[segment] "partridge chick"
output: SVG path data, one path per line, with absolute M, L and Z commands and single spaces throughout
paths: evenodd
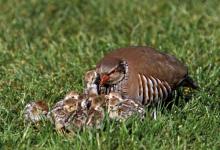
M 86 124 L 87 126 L 99 128 L 101 127 L 101 123 L 103 122 L 104 118 L 104 108 L 106 104 L 106 100 L 105 96 L 101 95 L 100 96 L 92 97 L 91 100 L 91 106 L 89 110 L 88 111 L 88 116 Z
M 24 109 L 24 116 L 26 121 L 34 123 L 37 123 L 42 120 L 45 119 L 49 109 L 48 108 L 47 104 L 44 101 L 40 100 L 41 101 L 32 102 L 27 104 Z
M 122 97 L 119 93 L 115 92 L 113 92 L 109 93 L 107 96 L 106 94 L 107 101 L 107 105 L 108 113 L 119 103 L 123 101 Z
M 72 98 L 77 99 L 79 99 L 80 95 L 80 94 L 75 91 L 73 91 L 73 90 L 69 92 L 65 95 L 64 100 Z
M 68 122 L 69 117 L 78 110 L 79 104 L 80 106 L 78 99 L 71 98 L 69 99 L 65 99 L 58 102 L 57 102 L 50 112 L 48 113 L 48 117 L 51 121 L 51 122 L 55 124 L 55 128 L 58 130 L 59 130 L 63 129 Z
M 88 96 L 94 95 L 98 95 L 98 84 L 97 86 L 99 78 L 95 70 L 89 70 L 91 71 L 87 71 L 85 74 L 85 75 L 84 79 L 86 88 L 85 89 L 85 94 L 90 95 Z
M 113 93 L 109 96 L 110 98 L 108 104 L 108 109 L 109 117 L 112 119 L 118 120 L 120 121 L 125 120 L 136 114 L 137 114 L 143 118 L 145 113 L 145 111 L 142 105 L 135 101 L 131 99 L 122 99 L 119 94 Z M 111 96 L 112 95 L 114 96 Z
M 84 94 L 80 94 L 72 90 L 73 91 L 71 91 L 65 95 L 64 100 L 70 99 L 71 98 L 75 99 L 79 101 L 82 108 L 85 109 L 90 106 L 87 105 L 89 105 L 88 100 L 88 95 Z
M 68 119 L 65 124 L 65 129 L 71 132 L 73 132 L 77 129 L 80 129 L 86 125 L 87 117 L 88 117 L 87 110 L 82 108 L 81 106 L 75 113 L 72 113 Z

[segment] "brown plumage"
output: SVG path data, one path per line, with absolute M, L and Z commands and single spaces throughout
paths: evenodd
M 130 47 L 118 49 L 108 54 L 97 64 L 96 71 L 100 79 L 100 90 L 99 92 L 107 94 L 112 91 L 120 92 L 123 98 L 127 98 L 136 100 L 144 104 L 149 104 L 156 103 L 160 100 L 165 100 L 169 98 L 174 90 L 181 86 L 186 86 L 194 88 L 197 88 L 197 86 L 188 75 L 187 67 L 178 60 L 173 56 L 158 51 L 152 48 L 146 47 Z

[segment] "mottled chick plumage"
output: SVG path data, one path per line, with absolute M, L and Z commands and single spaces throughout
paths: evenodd
M 24 114 L 25 120 L 29 122 L 36 123 L 44 119 L 45 119 L 49 109 L 47 105 L 44 101 L 40 100 L 39 101 L 33 102 L 28 103 L 25 107 L 24 110 Z

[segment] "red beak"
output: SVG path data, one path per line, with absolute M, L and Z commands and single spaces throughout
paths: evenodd
M 101 78 L 100 85 L 103 85 L 111 78 L 107 75 L 103 75 Z

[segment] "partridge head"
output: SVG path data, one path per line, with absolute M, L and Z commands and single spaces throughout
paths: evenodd
M 106 58 L 105 61 L 103 61 L 97 69 L 98 74 L 99 72 L 100 80 L 100 85 L 111 84 L 109 85 L 116 84 L 120 81 L 125 77 L 126 69 L 126 61 L 123 60 L 118 58 Z
M 84 79 L 86 86 L 90 86 L 88 85 L 95 83 L 96 81 L 97 74 L 95 70 L 90 70 L 86 72 L 84 78 Z
M 66 111 L 70 113 L 75 111 L 79 108 L 79 104 L 80 102 L 76 99 L 71 98 L 64 101 L 63 109 Z
M 105 96 L 109 99 L 111 99 L 116 98 L 120 100 L 121 102 L 123 100 L 122 95 L 120 93 L 116 92 L 112 92 L 107 95 Z
M 69 92 L 65 95 L 64 100 L 71 99 L 69 98 L 79 99 L 80 95 L 80 94 L 75 91 L 71 91 Z
M 72 103 L 73 104 L 78 106 L 74 106 L 78 108 L 81 107 L 84 109 L 87 109 L 85 108 L 89 107 L 88 98 L 89 95 L 85 94 L 86 93 L 80 94 L 74 91 L 72 91 L 70 92 L 64 97 L 64 101 L 60 101 L 61 103 L 65 102 L 68 103 L 68 101 L 71 102 L 75 101 L 75 103 L 76 104 Z M 68 104 L 67 107 L 69 106 Z

